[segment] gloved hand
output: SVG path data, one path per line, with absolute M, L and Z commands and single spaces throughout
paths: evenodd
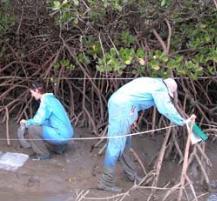
M 24 119 L 23 118 L 20 122 L 21 127 L 22 126 L 26 126 L 26 120 Z
M 191 128 L 192 128 L 192 130 L 193 134 L 194 134 L 198 137 L 204 141 L 205 141 L 209 138 L 208 137 L 195 122 L 196 116 L 197 115 L 192 114 L 194 115 L 189 116 L 191 117 L 186 120 L 186 124 Z
M 196 123 L 194 123 L 192 129 L 193 133 L 199 137 L 204 141 L 205 141 L 209 138 L 208 137 Z
M 197 115 L 192 114 L 185 122 L 187 125 L 192 126 L 191 124 L 195 122 L 196 116 Z

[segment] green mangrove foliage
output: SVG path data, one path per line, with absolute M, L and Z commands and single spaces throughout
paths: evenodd
M 71 62 L 67 59 L 61 59 L 63 60 L 59 60 L 57 63 L 56 62 L 53 66 L 55 70 L 59 70 L 60 68 L 64 68 L 66 70 L 74 70 L 75 67 L 74 64 L 70 63 Z
M 62 1 L 58 1 L 54 0 L 55 1 L 50 1 L 50 6 L 52 9 L 51 16 L 55 15 L 56 23 L 59 25 L 63 28 L 66 27 L 68 28 L 69 23 L 72 24 L 76 24 L 78 23 L 79 13 L 78 9 L 79 7 L 79 1 L 77 0 L 70 1 L 66 0 Z
M 152 0 L 148 1 L 140 0 L 135 1 L 131 0 L 86 0 L 82 1 L 74 0 L 50 0 L 51 14 L 56 20 L 62 31 L 66 28 L 70 30 L 76 29 L 89 30 L 88 32 L 82 32 L 80 38 L 79 43 L 80 50 L 76 52 L 78 61 L 82 64 L 91 68 L 96 67 L 96 70 L 102 73 L 115 73 L 120 75 L 127 71 L 133 74 L 155 76 L 167 76 L 172 72 L 179 76 L 188 76 L 195 79 L 203 75 L 216 75 L 217 51 L 217 33 L 216 29 L 217 13 L 215 8 L 208 6 L 205 0 L 198 1 L 194 0 L 184 0 L 177 5 L 171 0 Z M 170 52 L 166 54 L 153 34 L 153 30 L 157 31 L 162 40 L 167 44 L 168 34 L 168 26 L 165 22 L 166 18 L 170 24 L 172 36 L 170 42 Z M 144 48 L 144 42 L 146 40 L 148 48 Z
M 208 13 L 203 13 L 204 17 L 200 18 L 192 19 L 188 19 L 187 21 L 183 21 L 183 18 L 177 18 L 176 26 L 175 27 L 176 31 L 173 37 L 172 44 L 173 51 L 182 53 L 183 57 L 186 61 L 183 66 L 178 68 L 179 72 L 182 72 L 182 74 L 188 75 L 189 71 L 192 76 L 196 77 L 202 75 L 204 72 L 204 75 L 215 75 L 217 71 L 216 67 L 217 61 L 217 23 L 216 25 L 217 17 L 217 11 L 211 11 Z

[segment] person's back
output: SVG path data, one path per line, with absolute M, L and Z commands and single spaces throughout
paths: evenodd
M 155 103 L 153 98 L 153 94 L 156 93 L 164 93 L 168 94 L 168 90 L 162 79 L 158 78 L 142 77 L 135 79 L 124 85 L 115 92 L 111 97 L 112 101 L 118 101 L 119 103 L 123 102 L 127 102 L 130 103 L 136 107 L 138 107 L 138 110 L 142 109 L 146 109 L 154 105 Z
M 161 84 L 162 80 L 161 78 L 142 77 L 141 77 L 137 78 L 135 78 L 135 79 L 127 83 L 118 89 L 114 94 L 119 93 L 123 94 L 129 97 L 132 96 L 136 96 L 139 94 L 143 94 L 144 96 L 144 93 L 152 93 L 152 91 L 158 89 Z
M 57 129 L 62 136 L 67 137 L 72 137 L 73 135 L 73 129 L 67 113 L 66 113 L 65 109 L 58 99 L 51 93 L 48 93 L 44 94 L 41 100 L 41 104 L 44 104 L 47 109 L 50 110 L 50 115 L 48 119 L 48 126 L 50 126 Z

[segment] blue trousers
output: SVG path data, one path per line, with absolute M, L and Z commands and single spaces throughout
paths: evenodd
M 104 162 L 104 166 L 111 169 L 114 169 L 119 158 L 123 154 L 124 150 L 130 148 L 131 146 L 131 137 L 129 136 L 124 138 L 126 138 L 126 143 L 123 150 L 119 148 L 116 149 L 116 152 L 112 151 L 110 151 L 111 149 L 109 148 L 109 144 L 108 142 L 108 146 L 106 150 Z M 111 141 L 110 143 L 112 143 Z M 110 146 L 112 146 L 111 144 Z
M 125 98 L 121 99 L 118 97 L 113 96 L 109 99 L 108 106 L 109 119 L 108 132 L 108 137 L 112 137 L 108 139 L 108 144 L 106 150 L 104 162 L 104 166 L 108 168 L 114 168 L 117 162 L 117 161 L 124 151 L 126 147 L 130 147 L 131 143 L 131 137 L 126 135 L 130 133 L 130 130 L 131 126 L 136 120 L 138 116 L 138 109 L 133 105 L 129 102 L 128 102 L 124 99 Z

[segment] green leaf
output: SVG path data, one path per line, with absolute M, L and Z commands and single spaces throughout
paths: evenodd
M 149 64 L 151 68 L 151 69 L 155 70 L 159 70 L 160 68 L 159 62 L 155 60 L 153 60 L 149 62 Z
M 59 1 L 55 1 L 54 0 L 52 9 L 55 10 L 60 10 L 61 6 L 61 3 Z
M 145 57 L 145 53 L 143 49 L 140 48 L 136 50 L 136 55 L 134 55 L 138 58 L 144 59 L 143 58 Z
M 167 4 L 167 0 L 162 0 L 161 3 L 161 7 L 163 7 Z
M 69 3 L 68 2 L 68 0 L 64 0 L 62 3 L 62 5 Z
M 128 47 L 134 44 L 135 40 L 135 37 L 128 32 L 129 31 L 125 31 L 121 33 L 121 36 L 122 46 Z
M 79 1 L 77 0 L 73 0 L 75 6 L 79 6 Z

